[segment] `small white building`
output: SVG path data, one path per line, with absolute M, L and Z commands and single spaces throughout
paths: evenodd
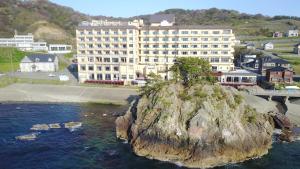
M 286 36 L 289 37 L 298 37 L 299 35 L 299 30 L 295 29 L 296 30 L 290 30 L 288 31 Z
M 48 54 L 32 54 L 34 55 L 29 55 L 24 57 L 21 62 L 20 65 L 21 72 L 53 72 L 57 71 L 59 67 L 58 63 L 58 59 L 57 56 Z
M 72 47 L 71 45 L 61 44 L 49 44 L 49 48 L 48 53 L 53 54 L 64 54 L 71 53 L 72 51 Z
M 274 44 L 271 42 L 270 42 L 263 44 L 264 51 L 265 50 L 273 50 L 274 48 Z
M 150 18 L 150 22 L 151 26 L 173 26 L 175 23 L 175 15 L 171 14 L 155 14 L 157 15 L 152 15 Z

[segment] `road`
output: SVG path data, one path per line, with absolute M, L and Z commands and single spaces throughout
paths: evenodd
M 4 88 L 0 88 L 0 102 L 52 102 L 59 103 L 57 102 L 68 103 L 83 103 L 88 102 L 101 103 L 124 104 L 128 104 L 132 98 L 137 95 L 137 91 L 134 89 L 123 88 L 93 87 L 74 86 L 58 85 L 44 85 L 22 84 L 14 84 Z

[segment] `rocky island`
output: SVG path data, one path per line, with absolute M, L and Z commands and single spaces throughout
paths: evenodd
M 273 121 L 267 112 L 277 111 L 276 105 L 257 97 L 251 96 L 244 92 L 241 92 L 231 87 L 225 87 L 212 83 L 209 70 L 206 61 L 189 58 L 179 60 L 179 62 L 172 67 L 175 80 L 166 82 L 155 79 L 155 83 L 151 83 L 144 88 L 140 98 L 134 102 L 124 116 L 119 117 L 116 121 L 116 130 L 118 138 L 127 140 L 132 147 L 133 151 L 136 155 L 158 160 L 171 162 L 192 168 L 206 168 L 224 165 L 231 163 L 236 163 L 265 155 L 271 147 L 274 127 Z M 261 107 L 256 103 L 260 103 Z

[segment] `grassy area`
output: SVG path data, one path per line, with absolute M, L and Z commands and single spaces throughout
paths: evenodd
M 17 71 L 19 68 L 19 64 L 22 59 L 27 55 L 31 53 L 27 52 L 24 52 L 19 50 L 15 48 L 0 48 L 0 72 L 4 73 L 13 71 Z M 11 64 L 12 61 L 12 66 Z
M 0 72 L 4 72 L 3 73 L 7 72 L 11 72 L 11 70 L 16 71 L 19 69 L 19 63 L 11 63 L 13 64 L 9 63 L 0 63 Z
M 58 80 L 50 80 L 40 79 L 36 79 L 20 78 L 10 77 L 4 76 L 6 77 L 0 77 L 0 87 L 5 87 L 12 84 L 17 83 L 35 84 L 41 84 L 58 85 L 63 85 L 68 83 L 66 82 L 62 82 Z
M 297 75 L 300 75 L 300 57 L 283 56 L 280 56 L 281 58 L 286 60 L 290 62 L 294 70 Z
M 64 57 L 68 59 L 72 59 L 74 54 L 75 53 L 67 53 L 69 54 L 65 54 Z

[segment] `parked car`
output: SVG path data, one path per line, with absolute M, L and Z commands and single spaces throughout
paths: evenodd
M 47 76 L 50 77 L 56 77 L 56 75 L 51 73 Z

